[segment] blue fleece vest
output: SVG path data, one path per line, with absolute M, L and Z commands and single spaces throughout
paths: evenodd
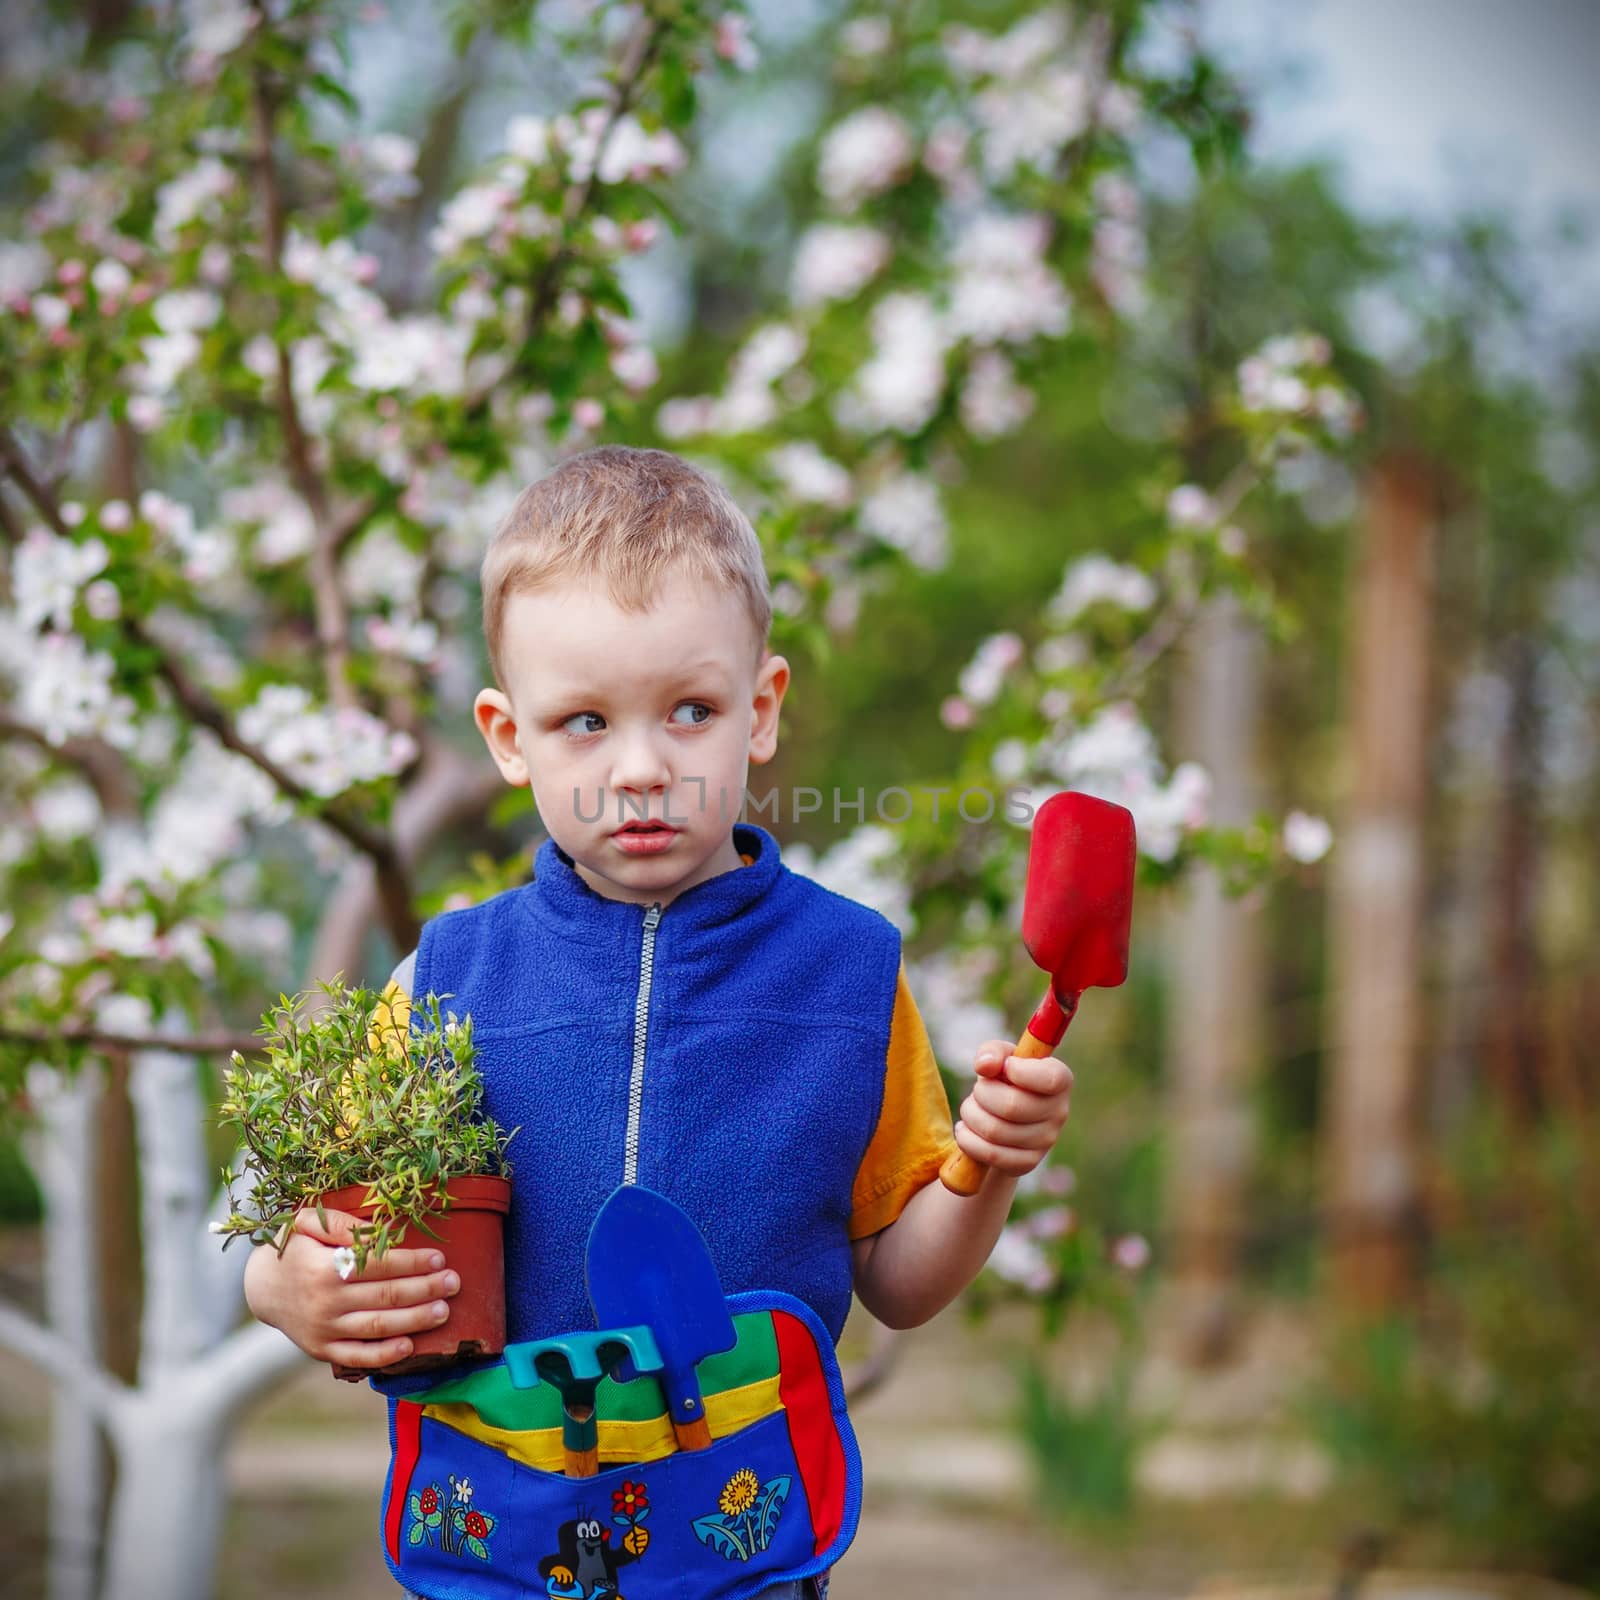
M 518 1132 L 510 1148 L 513 1189 L 506 1234 L 508 1341 L 524 1341 L 594 1326 L 585 1288 L 584 1257 L 589 1228 L 601 1203 L 619 1183 L 636 1180 L 674 1199 L 706 1235 L 727 1293 L 761 1288 L 787 1291 L 813 1307 L 836 1343 L 851 1305 L 849 1225 L 854 1177 L 878 1121 L 900 953 L 900 931 L 882 915 L 786 868 L 770 832 L 743 822 L 733 827 L 735 847 L 754 861 L 688 888 L 663 908 L 612 900 L 594 892 L 551 838 L 540 846 L 531 883 L 428 921 L 421 936 L 412 993 L 450 995 L 445 1009 L 472 1016 L 488 1116 Z

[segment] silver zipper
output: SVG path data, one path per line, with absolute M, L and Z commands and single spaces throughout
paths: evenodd
M 632 1063 L 630 1076 L 628 1117 L 625 1141 L 624 1184 L 636 1184 L 638 1180 L 638 1160 L 649 1002 L 653 969 L 654 941 L 663 908 L 661 903 L 652 903 L 645 914 L 639 983 L 636 998 Z

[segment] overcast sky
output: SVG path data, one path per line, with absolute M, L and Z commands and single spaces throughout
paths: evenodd
M 1600 215 L 1600 0 L 1200 0 L 1204 31 L 1261 92 L 1258 148 L 1264 156 L 1332 152 L 1345 168 L 1354 198 L 1374 206 L 1434 209 L 1488 201 L 1514 208 L 1528 224 L 1547 223 L 1566 204 Z M 1280 69 L 1297 64 L 1300 70 L 1287 84 Z

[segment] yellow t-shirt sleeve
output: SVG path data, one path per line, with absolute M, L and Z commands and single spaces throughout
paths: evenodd
M 861 1162 L 854 1185 L 849 1235 L 852 1240 L 875 1234 L 896 1220 L 913 1194 L 934 1178 L 949 1153 L 955 1149 L 950 1109 L 926 1027 L 910 991 L 902 959 L 899 970 L 886 1060 L 883 1099 L 877 1126 Z

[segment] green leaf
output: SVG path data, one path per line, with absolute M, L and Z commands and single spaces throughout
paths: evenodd
M 422 1522 L 418 1521 L 412 1524 L 408 1532 L 408 1540 L 411 1545 L 418 1545 L 422 1543 L 425 1536 L 425 1529 Z
M 477 1558 L 487 1563 L 489 1559 L 489 1553 L 483 1541 L 474 1536 L 468 1536 L 465 1541 L 465 1548 Z

